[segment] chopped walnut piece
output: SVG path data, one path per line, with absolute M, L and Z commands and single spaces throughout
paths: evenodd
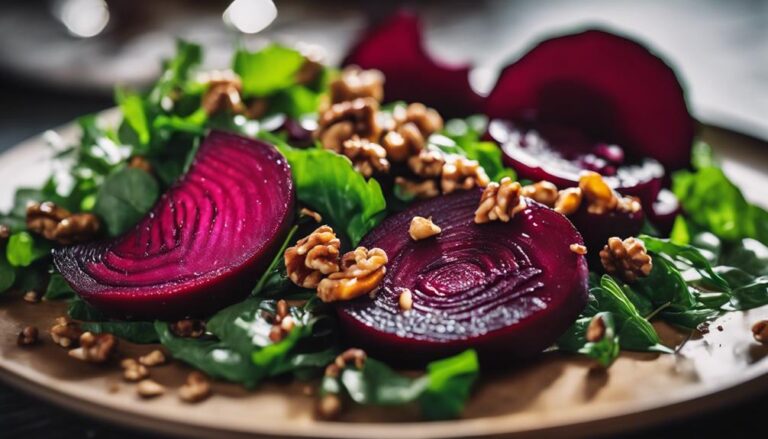
M 17 346 L 30 346 L 36 344 L 38 341 L 38 329 L 33 326 L 27 326 L 22 329 L 18 335 L 17 342 Z
M 652 269 L 652 258 L 647 252 L 643 241 L 632 237 L 622 240 L 617 237 L 610 237 L 607 244 L 599 254 L 601 262 L 607 273 L 616 275 L 620 277 L 625 281 L 629 283 L 635 282 L 639 276 L 648 276 Z
M 330 84 L 330 95 L 332 104 L 353 100 L 359 98 L 371 98 L 380 103 L 383 99 L 383 94 L 384 75 L 378 70 L 373 69 L 369 70 L 364 70 L 357 66 L 352 65 L 344 68 L 339 77 Z
M 152 173 L 153 169 L 151 163 L 145 157 L 137 155 L 138 156 L 132 156 L 128 164 L 129 168 L 139 169 L 144 171 L 148 173 Z
M 505 177 L 498 183 L 493 182 L 488 184 L 483 192 L 478 208 L 475 212 L 474 223 L 481 224 L 498 220 L 504 222 L 508 222 L 516 214 L 526 208 L 526 204 L 521 194 L 522 187 L 519 182 L 513 182 L 509 177 Z
M 68 355 L 82 361 L 97 363 L 102 363 L 107 361 L 114 352 L 117 346 L 117 340 L 115 336 L 107 333 L 95 334 L 88 332 L 84 332 L 80 337 L 79 342 L 80 346 L 69 351 Z
M 0 224 L 0 244 L 2 244 L 8 240 L 11 234 L 11 228 L 4 224 Z
M 558 192 L 558 196 L 554 206 L 554 210 L 559 213 L 566 216 L 574 214 L 580 207 L 582 199 L 582 191 L 578 188 L 568 188 Z
M 373 291 L 379 284 L 383 278 L 386 271 L 387 255 L 382 249 L 374 248 L 369 250 L 364 247 L 359 247 L 353 251 L 346 253 L 341 260 L 341 271 L 332 273 L 318 284 L 317 288 L 318 296 L 325 302 L 331 302 L 341 300 L 350 300 Z
M 300 217 L 310 217 L 316 221 L 317 223 L 321 223 L 322 221 L 322 215 L 319 213 L 315 211 L 309 209 L 305 207 L 302 207 L 299 212 Z
M 368 178 L 372 176 L 376 173 L 385 173 L 389 170 L 390 164 L 386 158 L 387 152 L 383 147 L 366 139 L 362 139 L 355 135 L 351 139 L 347 140 L 343 144 L 342 153 L 352 161 L 354 168 L 364 176 Z
M 407 162 L 409 169 L 416 175 L 423 178 L 435 178 L 440 176 L 444 165 L 446 161 L 442 153 L 438 151 L 424 149 L 418 154 L 410 157 Z
M 522 186 L 522 195 L 547 206 L 551 208 L 554 207 L 559 195 L 557 187 L 553 183 L 543 180 L 531 185 Z
M 400 294 L 398 298 L 398 304 L 401 310 L 406 311 L 411 310 L 413 306 L 413 295 L 410 289 L 403 289 Z
M 757 322 L 753 325 L 751 329 L 753 334 L 754 339 L 759 342 L 764 344 L 768 344 L 768 320 L 762 320 Z
M 467 159 L 461 156 L 449 156 L 446 161 L 442 169 L 441 182 L 442 193 L 449 194 L 457 190 L 468 190 L 477 187 L 484 187 L 488 185 L 490 180 L 485 171 L 477 161 Z
M 440 194 L 436 180 L 431 180 L 415 181 L 407 179 L 403 177 L 396 177 L 395 183 L 398 188 L 403 194 L 412 196 L 420 199 L 437 197 Z
M 146 399 L 156 397 L 161 395 L 165 393 L 165 387 L 158 383 L 150 379 L 144 379 L 137 384 L 137 394 L 141 397 Z
M 296 245 L 285 249 L 284 260 L 288 276 L 296 285 L 306 288 L 316 288 L 324 276 L 339 271 L 340 242 L 331 227 L 325 225 L 318 228 L 306 237 L 299 240 Z
M 209 379 L 202 373 L 198 371 L 194 371 L 187 375 L 186 383 L 179 388 L 178 395 L 181 400 L 188 403 L 195 403 L 203 401 L 211 395 L 211 384 Z
M 178 337 L 189 338 L 199 338 L 206 332 L 205 321 L 194 319 L 184 319 L 172 323 L 169 327 L 170 332 Z
M 329 393 L 322 395 L 318 401 L 316 409 L 316 414 L 319 419 L 330 420 L 337 418 L 340 414 L 343 408 L 342 401 L 339 395 L 332 393 Z
M 414 124 L 425 139 L 432 134 L 439 131 L 443 128 L 443 120 L 439 113 L 435 110 L 427 107 L 421 103 L 410 103 L 407 107 L 397 106 L 392 114 L 396 124 L 400 126 L 407 124 Z
M 229 69 L 224 71 L 214 71 L 209 73 L 203 82 L 207 82 L 208 87 L 202 98 L 201 106 L 205 110 L 206 114 L 211 115 L 226 111 L 238 114 L 243 112 L 244 108 L 241 96 L 242 86 L 242 82 L 239 76 Z
M 77 323 L 69 321 L 66 317 L 60 317 L 56 319 L 56 323 L 50 329 L 51 339 L 58 345 L 65 348 L 73 347 L 77 345 L 83 332 Z
M 588 254 L 587 253 L 587 248 L 583 245 L 574 243 L 569 246 L 570 251 L 577 254 L 582 255 Z
M 387 152 L 387 158 L 393 162 L 404 162 L 410 157 L 419 153 L 426 147 L 426 139 L 419 129 L 418 126 L 412 123 L 406 123 L 392 129 L 382 136 L 381 140 L 381 144 Z
M 132 358 L 128 358 L 123 360 L 120 364 L 123 370 L 123 376 L 124 380 L 131 382 L 137 382 L 143 380 L 149 376 L 149 371 L 146 366 L 140 363 L 136 360 Z
M 97 237 L 101 227 L 98 217 L 89 213 L 82 213 L 74 214 L 50 202 L 32 203 L 27 207 L 26 223 L 29 230 L 46 238 L 65 245 L 81 242 L 91 241 Z
M 31 203 L 27 206 L 26 215 L 26 224 L 29 231 L 41 235 L 47 239 L 51 240 L 55 239 L 54 231 L 58 225 L 62 220 L 71 216 L 71 212 L 51 202 L 45 202 L 41 203 Z
M 318 122 L 318 127 L 314 134 L 315 138 L 319 139 L 325 148 L 341 153 L 344 142 L 354 135 L 370 141 L 377 141 L 381 130 L 376 117 L 379 103 L 371 98 L 359 98 L 352 101 L 347 101 L 334 104 L 320 115 Z
M 275 343 L 284 339 L 295 326 L 295 322 L 293 318 L 289 313 L 289 306 L 285 300 L 281 299 L 276 303 L 276 312 L 274 316 L 274 321 L 269 334 L 269 339 Z
M 597 342 L 603 339 L 605 335 L 607 327 L 605 322 L 602 316 L 596 315 L 591 319 L 587 328 L 586 335 L 586 340 L 590 342 Z
M 587 209 L 589 213 L 600 214 L 616 209 L 619 199 L 615 191 L 608 185 L 600 174 L 592 171 L 584 171 L 579 178 L 579 187 L 587 204 Z
M 296 84 L 305 85 L 309 85 L 315 82 L 323 71 L 323 66 L 319 58 L 310 57 L 306 57 L 304 62 L 296 73 L 294 77 Z
M 150 367 L 160 365 L 166 363 L 166 358 L 164 352 L 157 349 L 150 352 L 149 354 L 139 357 L 138 362 L 143 365 Z
M 29 303 L 37 303 L 40 301 L 41 297 L 40 293 L 36 291 L 32 290 L 26 292 L 23 296 L 23 300 Z
M 410 222 L 409 231 L 410 237 L 415 241 L 425 239 L 440 234 L 442 231 L 440 227 L 434 224 L 430 218 L 425 218 L 418 216 L 414 216 Z

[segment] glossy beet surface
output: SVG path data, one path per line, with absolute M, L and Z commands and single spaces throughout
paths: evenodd
M 585 258 L 570 251 L 570 244 L 582 243 L 582 238 L 566 218 L 550 209 L 531 201 L 528 207 L 507 223 L 495 222 L 478 225 L 473 222 L 481 191 L 472 190 L 424 201 L 387 219 L 363 239 L 362 246 L 383 248 L 389 256 L 386 275 L 374 299 L 365 296 L 354 301 L 338 304 L 338 310 L 345 333 L 353 344 L 394 361 L 420 362 L 474 347 L 483 355 L 494 355 L 494 360 L 507 360 L 530 356 L 546 348 L 571 325 L 587 301 L 587 264 Z M 443 230 L 438 236 L 415 242 L 408 235 L 409 223 L 415 215 L 432 218 Z M 414 308 L 408 312 L 401 311 L 397 302 L 402 289 L 412 290 Z
M 212 132 L 203 142 L 188 173 L 163 195 L 151 212 L 126 234 L 113 240 L 63 248 L 54 252 L 54 261 L 58 269 L 83 299 L 100 310 L 114 317 L 152 319 L 205 315 L 243 298 L 274 256 L 283 240 L 293 212 L 294 192 L 289 165 L 276 149 L 269 144 L 221 132 Z
M 375 26 L 363 35 L 343 61 L 344 65 L 357 65 L 366 69 L 377 69 L 383 72 L 385 76 L 384 92 L 386 101 L 403 100 L 409 102 L 419 102 L 437 109 L 446 117 L 458 117 L 482 111 L 482 98 L 471 89 L 469 82 L 469 65 L 449 66 L 431 57 L 424 46 L 420 20 L 416 16 L 406 12 L 400 12 Z
M 596 256 L 599 251 L 607 242 L 610 237 L 619 237 L 623 239 L 632 236 L 636 236 L 641 232 L 645 217 L 643 210 L 635 212 L 612 211 L 606 213 L 596 214 L 588 212 L 585 204 L 582 204 L 578 211 L 569 218 L 582 235 L 587 247 L 590 251 L 591 256 Z
M 489 123 L 489 136 L 501 145 L 505 164 L 515 169 L 520 178 L 534 181 L 547 180 L 562 188 L 578 186 L 579 175 L 586 170 L 597 172 L 604 176 L 609 185 L 622 194 L 639 197 L 644 206 L 650 206 L 654 203 L 661 188 L 664 175 L 664 167 L 653 159 L 629 161 L 620 146 L 596 142 L 577 131 L 551 127 L 545 127 L 538 129 L 525 129 L 508 122 L 496 120 Z
M 515 62 L 504 69 L 486 102 L 486 114 L 491 118 L 553 124 L 579 131 L 595 142 L 620 145 L 631 159 L 653 158 L 671 170 L 688 166 L 695 127 L 694 121 L 687 109 L 683 90 L 673 70 L 663 61 L 637 42 L 604 31 L 590 30 L 581 33 L 549 39 L 541 43 Z

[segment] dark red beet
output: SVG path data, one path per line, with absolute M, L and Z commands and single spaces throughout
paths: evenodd
M 212 132 L 204 141 L 188 173 L 163 195 L 151 212 L 126 234 L 113 240 L 63 248 L 54 253 L 55 265 L 77 293 L 90 304 L 111 316 L 126 318 L 170 319 L 209 314 L 246 296 L 251 286 L 273 258 L 283 240 L 293 214 L 294 190 L 289 166 L 280 153 L 270 144 L 222 132 Z
M 390 101 L 404 100 L 410 102 L 420 102 L 437 109 L 446 117 L 464 116 L 482 111 L 482 98 L 471 89 L 469 82 L 469 66 L 448 66 L 432 58 L 427 52 L 424 45 L 420 20 L 414 15 L 407 12 L 399 12 L 376 26 L 364 34 L 343 61 L 343 65 L 357 65 L 366 69 L 378 69 L 385 74 L 385 100 Z
M 582 244 L 582 237 L 565 217 L 533 201 L 509 222 L 474 223 L 474 214 L 482 191 L 473 190 L 427 200 L 389 218 L 363 239 L 361 246 L 384 248 L 389 257 L 386 275 L 374 299 L 367 296 L 337 305 L 344 333 L 352 344 L 394 361 L 405 362 L 421 362 L 471 348 L 500 361 L 529 357 L 548 347 L 571 325 L 586 303 L 588 270 L 585 258 L 569 250 L 570 244 Z M 410 220 L 416 215 L 431 218 L 443 229 L 439 236 L 415 242 L 408 235 Z M 413 293 L 413 309 L 405 313 L 398 308 L 399 295 L 405 287 Z
M 543 131 L 520 128 L 508 122 L 494 120 L 489 125 L 489 134 L 491 138 L 501 144 L 505 165 L 515 168 L 520 178 L 534 181 L 547 180 L 561 188 L 578 186 L 579 174 L 585 170 L 597 172 L 604 176 L 609 185 L 622 194 L 639 197 L 644 207 L 650 206 L 656 201 L 664 175 L 664 168 L 654 159 L 646 159 L 632 163 L 625 160 L 623 149 L 619 146 L 593 142 L 580 133 L 569 130 L 544 127 Z
M 541 122 L 563 126 L 580 131 L 595 143 L 619 144 L 631 159 L 652 157 L 671 170 L 688 166 L 695 124 L 687 109 L 683 90 L 673 70 L 645 47 L 629 39 L 599 30 L 589 30 L 581 33 L 549 39 L 539 44 L 520 59 L 503 70 L 493 90 L 486 101 L 486 114 L 491 118 L 516 121 Z
M 596 256 L 599 251 L 606 245 L 609 238 L 616 236 L 623 239 L 633 236 L 637 236 L 641 231 L 645 217 L 643 209 L 633 213 L 620 211 L 612 211 L 607 213 L 599 214 L 589 213 L 586 207 L 586 203 L 582 203 L 578 211 L 569 218 L 582 235 L 591 256 Z
M 656 200 L 652 205 L 652 209 L 646 209 L 648 218 L 663 236 L 667 236 L 671 231 L 673 227 L 675 219 L 678 215 L 682 213 L 682 208 L 674 193 L 666 189 L 661 189 Z

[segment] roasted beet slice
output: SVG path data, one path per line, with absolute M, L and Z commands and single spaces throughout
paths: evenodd
M 260 273 L 271 261 L 283 240 L 293 214 L 294 190 L 289 166 L 280 153 L 269 144 L 222 132 L 212 132 L 203 142 L 189 171 L 163 195 L 151 212 L 126 234 L 113 240 L 63 248 L 54 253 L 55 265 L 77 293 L 90 304 L 109 315 L 122 318 L 167 319 L 208 314 L 244 297 Z
M 387 219 L 363 239 L 361 246 L 384 248 L 389 257 L 386 275 L 374 298 L 366 297 L 339 304 L 337 309 L 346 335 L 353 344 L 395 361 L 420 362 L 474 347 L 483 355 L 494 355 L 494 360 L 509 360 L 527 357 L 542 351 L 571 325 L 586 303 L 588 270 L 585 258 L 571 251 L 570 244 L 582 244 L 582 237 L 565 217 L 533 201 L 509 222 L 474 223 L 474 214 L 482 191 L 473 190 L 436 198 L 419 203 Z M 414 216 L 431 217 L 443 232 L 434 237 L 414 242 L 408 235 L 409 223 Z M 398 306 L 399 296 L 405 288 L 413 294 L 413 309 L 404 313 Z
M 385 76 L 384 94 L 387 101 L 404 100 L 410 102 L 420 102 L 437 109 L 446 117 L 455 117 L 476 113 L 482 111 L 482 98 L 471 89 L 469 82 L 469 66 L 450 66 L 433 59 L 424 47 L 420 20 L 413 14 L 406 12 L 398 12 L 392 16 L 365 33 L 344 59 L 343 65 L 357 65 L 366 69 L 377 69 L 383 72 Z
M 486 102 L 486 113 L 489 117 L 512 121 L 543 122 L 578 130 L 594 142 L 620 145 L 631 159 L 653 158 L 671 170 L 688 166 L 695 124 L 687 108 L 682 87 L 674 72 L 666 63 L 637 42 L 604 31 L 589 30 L 585 32 L 549 39 L 539 44 L 520 59 L 504 69 Z
M 616 236 L 624 239 L 632 236 L 636 236 L 641 232 L 645 217 L 643 209 L 635 212 L 629 212 L 618 210 L 598 214 L 589 212 L 584 202 L 577 212 L 569 217 L 573 224 L 582 235 L 587 247 L 590 251 L 590 255 L 594 257 L 607 243 L 608 239 Z
M 515 169 L 520 178 L 534 181 L 547 180 L 562 188 L 578 186 L 579 175 L 586 170 L 600 173 L 610 185 L 622 194 L 639 197 L 644 207 L 651 206 L 656 200 L 662 185 L 664 174 L 664 168 L 658 161 L 648 158 L 629 162 L 621 146 L 596 142 L 584 136 L 582 132 L 549 126 L 542 126 L 537 129 L 525 128 L 519 125 L 494 119 L 489 125 L 489 136 L 501 145 L 505 164 Z

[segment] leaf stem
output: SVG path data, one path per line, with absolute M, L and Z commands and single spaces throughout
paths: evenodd
M 282 256 L 292 239 L 298 229 L 298 225 L 294 225 L 290 230 L 279 250 L 277 254 L 261 277 L 252 291 L 252 295 L 255 296 L 261 292 L 270 276 L 270 275 L 276 268 L 279 263 L 282 259 Z
M 647 316 L 645 318 L 648 322 L 660 312 L 671 305 L 671 302 L 666 302 L 654 310 Z

